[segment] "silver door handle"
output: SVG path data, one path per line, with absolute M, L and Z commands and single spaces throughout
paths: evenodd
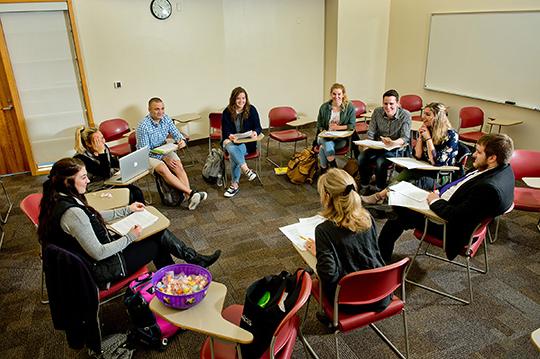
M 2 108 L 3 111 L 8 111 L 12 109 L 13 109 L 13 105 L 11 104 L 7 106 Z

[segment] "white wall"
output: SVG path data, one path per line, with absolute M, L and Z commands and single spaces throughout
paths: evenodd
M 512 1 L 498 0 L 479 0 L 475 1 L 463 0 L 446 1 L 442 0 L 420 0 L 412 2 L 408 0 L 391 0 L 390 26 L 386 86 L 395 88 L 402 94 L 412 93 L 420 95 L 426 103 L 433 101 L 438 101 L 450 106 L 449 117 L 455 128 L 459 122 L 459 109 L 465 106 L 477 106 L 483 109 L 487 117 L 495 117 L 520 120 L 525 121 L 522 125 L 506 128 L 502 130 L 512 137 L 517 148 L 540 150 L 540 145 L 538 140 L 540 133 L 540 112 L 497 103 L 431 91 L 423 90 L 429 31 L 429 21 L 431 13 L 436 12 L 482 11 L 505 10 L 540 10 L 540 2 L 536 0 L 516 0 Z M 489 130 L 489 126 L 485 126 L 484 131 Z
M 225 107 L 232 88 L 241 85 L 248 91 L 251 101 L 259 111 L 263 127 L 267 127 L 267 115 L 270 108 L 281 105 L 292 105 L 298 112 L 314 117 L 322 101 L 324 34 L 324 0 L 171 0 L 174 12 L 169 19 L 162 21 L 155 19 L 149 12 L 149 0 L 73 0 L 94 117 L 96 124 L 110 117 L 123 117 L 134 126 L 147 112 L 147 100 L 156 95 L 164 100 L 167 113 L 172 116 L 192 112 L 202 113 L 203 119 L 189 125 L 188 132 L 195 138 L 207 137 L 207 113 Z M 122 89 L 113 89 L 113 81 L 122 81 Z
M 359 99 L 367 103 L 380 105 L 385 88 L 390 6 L 390 0 L 339 0 L 337 62 L 336 80 L 346 85 L 349 99 Z

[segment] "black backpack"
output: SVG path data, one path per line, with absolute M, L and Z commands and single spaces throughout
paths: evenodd
M 179 190 L 171 186 L 165 181 L 163 177 L 156 172 L 154 172 L 155 180 L 157 189 L 163 205 L 168 206 L 176 207 L 180 205 L 184 199 L 184 194 Z
M 224 171 L 224 158 L 223 151 L 218 148 L 212 148 L 212 149 L 208 156 L 202 169 L 202 176 L 205 181 L 210 184 L 215 184 L 222 185 L 219 183 L 220 178 L 223 177 Z
M 240 327 L 252 333 L 254 338 L 252 343 L 241 345 L 242 357 L 248 359 L 260 358 L 270 345 L 272 336 L 280 323 L 297 302 L 302 286 L 302 282 L 304 269 L 298 269 L 295 273 L 291 273 L 284 271 L 279 274 L 266 276 L 256 281 L 247 288 L 243 311 L 240 323 Z M 303 272 L 298 281 L 298 272 Z M 282 295 L 286 292 L 286 296 Z

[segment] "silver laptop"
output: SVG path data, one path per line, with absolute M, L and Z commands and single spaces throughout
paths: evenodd
M 119 159 L 120 172 L 111 177 L 107 182 L 124 183 L 139 175 L 145 171 L 149 169 L 149 147 L 144 147 L 123 157 Z

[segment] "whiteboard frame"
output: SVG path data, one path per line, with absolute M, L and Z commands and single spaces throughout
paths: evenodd
M 428 62 L 431 38 L 433 16 L 440 15 L 449 15 L 472 14 L 493 14 L 516 13 L 540 13 L 540 10 L 532 9 L 529 10 L 526 9 L 522 10 L 510 10 L 492 11 L 494 10 L 486 11 L 478 11 L 434 12 L 430 14 L 426 56 L 424 78 L 424 89 L 426 90 L 449 94 L 474 99 L 492 102 L 510 106 L 523 108 L 540 112 L 540 108 L 523 105 L 518 103 L 512 104 L 498 99 L 483 97 L 479 97 L 471 95 L 454 92 L 448 90 L 438 89 L 427 85 Z

